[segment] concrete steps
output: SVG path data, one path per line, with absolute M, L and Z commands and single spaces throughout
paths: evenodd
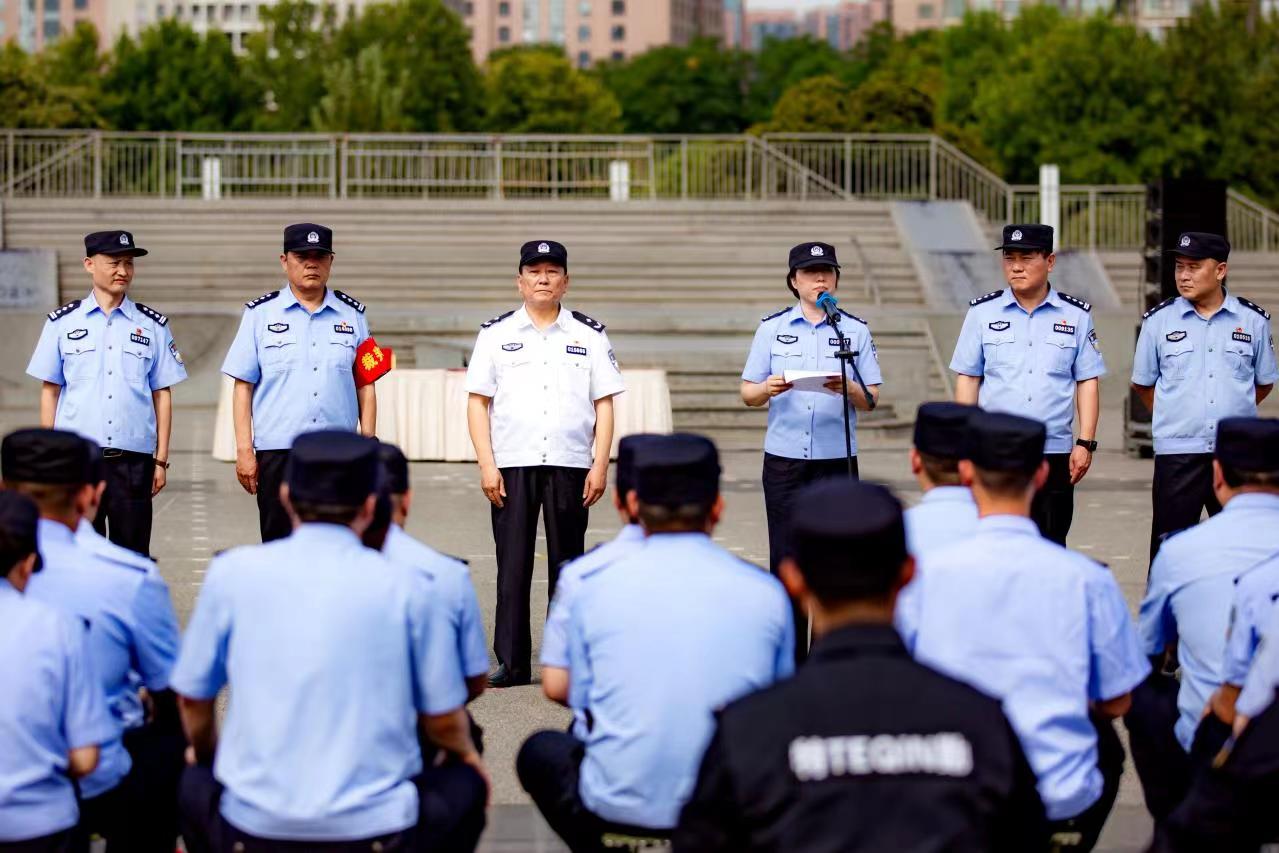
M 1257 252 L 1234 252 L 1230 257 L 1228 283 L 1233 293 L 1243 296 L 1261 305 L 1272 312 L 1279 308 L 1279 255 Z M 1099 254 L 1110 278 L 1125 307 L 1139 313 L 1140 287 L 1144 274 L 1141 254 L 1136 252 L 1108 252 Z

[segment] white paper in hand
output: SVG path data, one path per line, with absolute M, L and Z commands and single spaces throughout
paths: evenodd
M 825 387 L 825 383 L 832 379 L 838 379 L 841 375 L 837 372 L 800 370 L 786 370 L 783 374 L 784 380 L 793 386 L 792 390 L 813 393 L 821 393 L 839 397 L 838 393 Z

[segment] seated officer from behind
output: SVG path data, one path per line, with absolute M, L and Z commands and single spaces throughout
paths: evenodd
M 917 659 L 1000 699 L 1036 773 L 1051 828 L 1061 845 L 1089 851 L 1096 842 L 1116 796 L 1123 763 L 1122 750 L 1110 720 L 1128 711 L 1131 691 L 1150 673 L 1119 587 L 1105 568 L 1042 537 L 1030 517 L 1031 502 L 1049 473 L 1043 452 L 1045 429 L 1043 423 L 1013 415 L 979 412 L 970 419 L 967 449 L 960 464 L 961 479 L 971 486 L 980 516 L 976 532 L 966 539 L 923 556 L 917 577 L 898 603 L 898 625 Z
M 145 687 L 158 706 L 173 704 L 168 682 L 179 640 L 177 623 L 167 587 L 160 576 L 124 562 L 104 559 L 79 544 L 75 531 L 97 499 L 99 475 L 94 473 L 88 442 L 73 432 L 29 428 L 6 436 L 0 454 L 5 486 L 30 496 L 40 509 L 39 544 L 44 569 L 28 583 L 26 594 L 87 623 L 91 665 L 116 728 L 113 737 L 103 740 L 98 768 L 79 782 L 80 814 L 76 841 L 84 845 L 94 833 L 106 838 L 109 850 L 128 851 L 173 850 L 173 838 L 158 838 L 148 796 L 165 797 L 164 792 L 148 791 L 143 771 L 131 750 L 138 744 L 125 734 L 144 725 L 145 710 L 137 688 Z
M 1197 738 L 1206 739 L 1195 751 L 1206 750 L 1210 758 L 1227 734 L 1232 715 L 1228 708 L 1220 715 L 1203 716 L 1205 704 L 1222 683 L 1222 670 L 1236 577 L 1279 551 L 1279 419 L 1229 418 L 1217 424 L 1213 476 L 1216 496 L 1224 508 L 1220 514 L 1168 538 L 1155 557 L 1138 625 L 1147 656 L 1172 659 L 1167 671 L 1180 668 L 1175 731 L 1165 728 L 1172 715 L 1153 706 L 1155 688 L 1143 688 L 1143 695 L 1125 719 L 1132 738 L 1133 757 L 1156 815 L 1161 800 L 1178 801 L 1191 780 L 1187 755 Z M 1159 695 L 1171 697 L 1171 691 L 1158 691 Z
M 0 818 L 0 850 L 30 853 L 62 853 L 71 849 L 72 831 L 79 817 L 74 780 L 89 774 L 98 762 L 99 744 L 118 737 L 118 728 L 107 712 L 104 697 L 91 668 L 83 623 L 23 594 L 32 575 L 41 569 L 36 541 L 39 510 L 31 500 L 12 491 L 0 491 L 0 648 L 6 650 L 0 656 Z
M 454 644 L 467 685 L 469 701 L 479 696 L 486 688 L 489 663 L 483 622 L 469 570 L 465 563 L 436 551 L 407 533 L 405 527 L 413 502 L 414 493 L 410 485 L 408 461 L 399 447 L 382 442 L 378 448 L 384 489 L 389 493 L 391 518 L 382 551 L 391 561 L 412 566 L 432 582 L 432 595 L 440 599 L 454 640 Z
M 282 496 L 296 523 L 294 534 L 269 544 L 231 549 L 212 560 L 172 678 L 197 766 L 188 767 L 181 786 L 185 837 L 189 851 L 270 850 L 403 850 L 415 845 L 472 850 L 483 827 L 484 769 L 471 740 L 464 704 L 467 696 L 447 620 L 422 583 L 359 542 L 373 516 L 378 473 L 377 442 L 343 430 L 300 435 L 292 447 Z M 456 759 L 424 770 L 417 734 L 419 724 L 434 743 Z M 223 738 L 218 736 L 214 707 L 217 694 L 225 685 L 231 691 Z
M 635 474 L 634 465 L 635 449 L 654 437 L 649 434 L 634 434 L 620 439 L 616 463 L 614 504 L 625 525 L 614 539 L 592 549 L 581 557 L 563 565 L 544 629 L 541 654 L 543 692 L 553 701 L 567 705 L 569 693 L 568 650 L 567 629 L 572 605 L 583 582 L 597 577 L 609 566 L 636 550 L 644 541 L 643 528 L 628 502 L 627 496 L 634 487 Z M 578 729 L 578 736 L 585 736 L 585 729 Z
M 905 512 L 905 525 L 909 552 L 918 559 L 926 551 L 968 537 L 977 527 L 977 508 L 970 489 L 959 481 L 958 463 L 964 447 L 968 419 L 978 410 L 975 406 L 946 402 L 929 402 L 919 405 L 914 430 L 914 445 L 910 452 L 911 470 L 924 493 L 920 503 Z
M 780 582 L 711 542 L 710 534 L 722 514 L 717 450 L 709 438 L 678 434 L 656 437 L 635 450 L 636 486 L 628 501 L 647 533 L 644 546 L 610 566 L 603 582 L 582 584 L 569 616 L 570 707 L 588 724 L 585 742 L 560 731 L 540 731 L 523 744 L 517 760 L 518 777 L 550 825 L 573 851 L 600 851 L 604 834 L 666 835 L 674 827 L 713 727 L 712 711 L 727 702 L 790 674 L 793 664 L 790 604 Z
M 780 574 L 791 595 L 810 606 L 817 638 L 810 660 L 793 678 L 734 702 L 719 714 L 718 726 L 706 752 L 693 796 L 685 807 L 675 837 L 676 851 L 867 851 L 930 850 L 1023 853 L 1047 848 L 1048 831 L 1033 772 L 997 701 L 912 660 L 892 625 L 896 595 L 913 577 L 914 561 L 907 553 L 900 503 L 883 487 L 834 479 L 810 487 L 797 498 L 792 526 L 792 557 L 783 562 Z

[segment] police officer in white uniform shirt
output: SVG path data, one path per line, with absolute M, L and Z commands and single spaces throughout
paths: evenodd
M 560 243 L 542 239 L 522 245 L 516 281 L 524 306 L 483 323 L 467 371 L 468 425 L 480 468 L 482 490 L 491 503 L 498 570 L 494 649 L 499 665 L 488 681 L 493 688 L 529 684 L 531 677 L 530 593 L 538 514 L 543 514 L 547 544 L 549 596 L 553 596 L 560 565 L 583 554 L 589 507 L 605 493 L 613 429 L 612 397 L 624 390 L 624 383 L 603 324 L 579 312 L 560 306 L 569 285 L 567 250 Z

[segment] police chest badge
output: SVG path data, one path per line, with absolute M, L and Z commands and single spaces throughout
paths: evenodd
M 1001 332 L 1009 329 L 1011 324 L 1009 321 L 995 321 L 988 324 L 988 328 L 993 331 Z
M 524 345 L 520 342 L 512 342 L 508 343 L 502 344 L 501 349 L 507 352 L 515 352 L 520 350 Z
M 285 323 L 274 323 L 267 326 L 268 331 L 275 333 L 283 333 L 289 329 L 289 325 Z
M 1232 340 L 1247 343 L 1251 343 L 1252 339 L 1251 335 L 1245 332 L 1241 327 L 1237 327 L 1232 334 Z
M 798 341 L 798 337 L 794 335 L 784 334 L 780 334 L 775 337 L 777 341 L 784 344 L 793 344 Z
M 586 347 L 577 345 L 566 345 L 566 352 L 573 355 L 584 356 L 588 355 L 588 351 Z
M 67 333 L 67 338 L 70 340 L 79 340 L 87 336 L 88 332 L 87 329 L 76 329 Z
M 1053 327 L 1054 332 L 1073 336 L 1076 331 L 1076 327 L 1072 325 L 1064 323 L 1055 323 Z
M 130 333 L 130 340 L 135 343 L 146 346 L 149 346 L 151 342 L 150 338 L 145 336 L 141 328 L 136 328 L 134 333 Z
M 1185 330 L 1176 330 L 1166 334 L 1166 340 L 1170 342 L 1178 342 L 1186 338 L 1187 334 Z
M 354 329 L 350 324 L 345 321 L 334 325 L 334 331 L 341 334 L 354 335 Z

